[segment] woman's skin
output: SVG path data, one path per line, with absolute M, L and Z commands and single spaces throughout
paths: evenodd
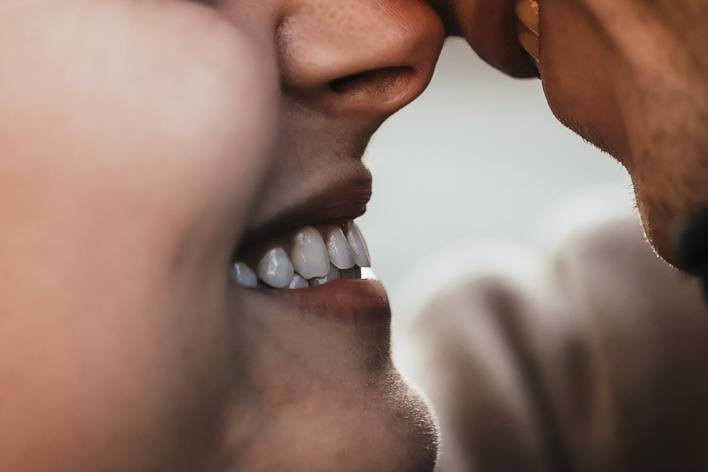
M 708 14 L 708 3 L 702 0 L 617 1 L 613 0 L 502 0 L 493 2 L 485 0 L 435 0 L 434 4 L 445 18 L 449 34 L 464 36 L 478 53 L 491 64 L 512 75 L 529 76 L 529 61 L 523 61 L 517 39 L 517 18 L 514 12 L 519 4 L 536 4 L 541 16 L 528 15 L 522 24 L 541 35 L 527 49 L 535 50 L 546 95 L 551 108 L 560 121 L 619 160 L 632 176 L 638 206 L 648 238 L 659 255 L 671 263 L 708 279 L 708 154 L 708 30 L 705 19 Z
M 431 470 L 435 455 L 435 429 L 425 406 L 401 381 L 389 358 L 388 304 L 375 285 L 345 285 L 291 298 L 236 287 L 228 278 L 233 256 L 285 226 L 358 217 L 370 195 L 370 176 L 360 160 L 367 141 L 383 120 L 417 96 L 427 85 L 444 36 L 443 25 L 430 7 L 418 0 L 230 0 L 210 5 L 174 0 L 6 0 L 0 3 L 0 210 L 0 264 L 4 275 L 0 290 L 0 470 L 45 471 L 337 471 Z M 302 209 L 287 221 L 277 216 L 293 208 Z M 365 286 L 366 297 L 348 296 Z

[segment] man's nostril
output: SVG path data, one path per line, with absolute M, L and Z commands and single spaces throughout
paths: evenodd
M 358 73 L 332 80 L 329 84 L 330 89 L 338 95 L 365 96 L 369 96 L 373 98 L 389 99 L 394 98 L 402 93 L 407 87 L 414 75 L 415 70 L 411 67 L 389 67 Z

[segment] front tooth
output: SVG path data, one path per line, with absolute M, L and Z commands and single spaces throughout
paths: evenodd
M 353 255 L 346 237 L 340 227 L 333 226 L 327 228 L 325 231 L 325 240 L 331 263 L 340 270 L 344 270 L 351 269 L 354 265 Z
M 294 268 L 286 252 L 281 247 L 277 247 L 270 250 L 263 256 L 258 265 L 257 272 L 258 277 L 265 283 L 274 288 L 284 288 L 288 286 L 294 274 Z
M 299 289 L 308 288 L 309 286 L 308 281 L 296 273 L 295 273 L 288 286 L 289 289 Z
M 335 267 L 336 266 L 331 265 L 329 270 L 327 274 L 323 277 L 316 278 L 311 281 L 312 286 L 317 286 L 325 284 L 334 280 L 340 279 L 341 275 L 340 270 Z
M 359 228 L 352 220 L 347 225 L 347 239 L 352 250 L 355 264 L 360 267 L 370 267 L 370 257 L 367 245 Z
M 329 271 L 329 258 L 324 241 L 319 231 L 311 227 L 305 227 L 296 233 L 293 240 L 293 244 L 291 252 L 291 257 L 295 270 L 303 277 L 307 279 L 326 276 Z
M 234 282 L 243 287 L 248 288 L 257 288 L 257 277 L 254 271 L 244 263 L 240 262 L 236 262 L 232 267 L 232 278 Z

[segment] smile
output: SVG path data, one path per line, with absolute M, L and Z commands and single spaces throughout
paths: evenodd
M 324 285 L 340 279 L 360 279 L 369 277 L 370 257 L 365 239 L 354 221 L 350 221 L 345 224 L 335 225 L 304 226 L 288 234 L 266 243 L 242 256 L 233 264 L 231 276 L 234 283 L 245 288 L 264 288 L 297 290 Z

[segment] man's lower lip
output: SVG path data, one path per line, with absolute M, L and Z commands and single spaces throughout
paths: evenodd
M 263 295 L 281 303 L 297 307 L 298 311 L 307 315 L 312 315 L 338 322 L 349 323 L 357 325 L 377 325 L 390 326 L 391 316 L 390 306 L 386 292 L 382 284 L 375 280 L 339 279 L 320 286 L 297 290 L 275 290 L 267 289 L 259 290 Z

